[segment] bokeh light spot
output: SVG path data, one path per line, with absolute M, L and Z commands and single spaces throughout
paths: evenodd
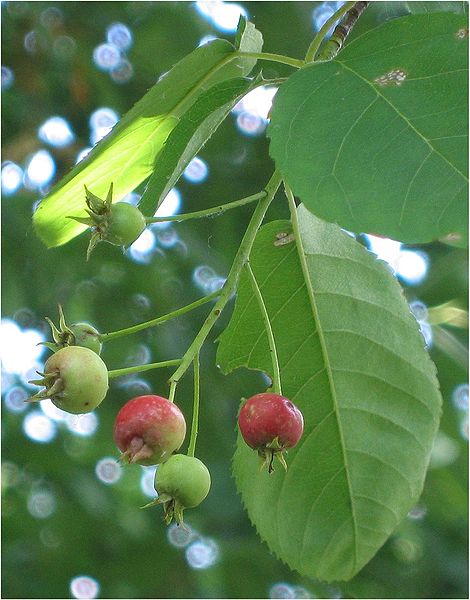
M 140 485 L 141 489 L 145 496 L 152 498 L 155 498 L 157 495 L 154 486 L 155 472 L 156 474 L 157 467 L 153 466 L 147 467 L 142 467 L 143 470 L 140 481 Z
M 75 137 L 68 122 L 64 118 L 57 116 L 53 116 L 46 120 L 39 129 L 39 138 L 43 141 L 55 147 L 65 147 L 69 145 L 74 141 Z
M 32 189 L 37 189 L 46 185 L 51 181 L 55 174 L 56 170 L 55 162 L 52 156 L 48 151 L 43 149 L 36 152 L 29 161 L 26 170 L 25 185 Z
M 166 196 L 156 211 L 154 216 L 158 217 L 173 216 L 179 212 L 181 204 L 181 194 L 177 188 L 172 188 Z M 170 226 L 172 222 L 161 222 L 152 224 L 152 227 L 157 228 L 165 228 Z
M 25 411 L 28 407 L 28 403 L 26 403 L 27 398 L 28 400 L 29 395 L 23 387 L 19 386 L 11 386 L 5 394 L 4 398 L 4 402 L 5 408 L 11 412 L 16 413 L 20 413 Z
M 122 59 L 110 72 L 111 77 L 115 83 L 124 84 L 131 80 L 134 74 L 134 69 L 132 63 L 126 59 Z
M 280 582 L 272 585 L 269 591 L 269 599 L 291 599 L 295 598 L 295 594 L 294 590 L 292 586 L 286 583 Z
M 76 415 L 68 414 L 66 420 L 66 424 L 69 431 L 76 435 L 84 437 L 92 436 L 96 431 L 98 427 L 98 416 L 93 412 Z
M 6 161 L 2 164 L 1 177 L 1 183 L 2 193 L 6 196 L 10 195 L 15 193 L 21 185 L 23 180 L 23 170 L 20 166 L 15 163 L 11 161 Z
M 112 45 L 121 50 L 125 50 L 129 49 L 132 45 L 133 41 L 133 36 L 131 30 L 127 26 L 122 23 L 117 22 L 112 24 L 108 27 L 106 32 L 107 42 Z
M 41 412 L 38 410 L 29 412 L 25 417 L 23 421 L 23 431 L 28 438 L 36 442 L 47 443 L 53 440 L 56 436 L 57 430 L 55 423 Z
M 121 478 L 122 474 L 122 468 L 119 462 L 115 458 L 109 457 L 104 457 L 97 462 L 95 469 L 95 473 L 98 479 L 103 483 L 109 485 L 115 484 Z
M 216 563 L 219 556 L 219 548 L 217 543 L 212 539 L 204 539 L 192 543 L 188 546 L 185 553 L 186 559 L 190 567 L 197 570 L 200 570 L 208 568 L 212 566 Z
M 1 90 L 4 91 L 8 90 L 13 84 L 15 79 L 13 70 L 10 68 L 6 66 L 2 65 L 1 68 Z
M 194 157 L 190 162 L 184 171 L 183 174 L 186 180 L 192 183 L 201 183 L 207 178 L 208 174 L 208 167 L 206 163 L 202 159 L 198 157 Z
M 100 590 L 100 587 L 98 581 L 91 577 L 82 575 L 73 578 L 70 583 L 70 591 L 73 597 L 82 600 L 92 599 L 97 598 Z
M 152 231 L 148 228 L 146 228 L 135 242 L 128 248 L 128 255 L 136 262 L 147 264 L 151 261 L 151 258 L 156 245 L 156 238 Z
M 37 490 L 31 492 L 27 502 L 28 512 L 34 517 L 38 519 L 45 519 L 53 515 L 56 509 L 56 500 L 54 495 L 49 490 Z
M 399 255 L 395 266 L 396 268 L 397 275 L 409 285 L 418 285 L 424 280 L 428 272 L 429 260 L 427 254 L 420 251 L 402 250 Z
M 119 49 L 113 44 L 106 43 L 98 46 L 94 49 L 93 54 L 93 60 L 96 66 L 101 70 L 105 71 L 109 71 L 114 68 L 118 65 L 121 59 L 121 55 Z
M 468 411 L 469 401 L 469 385 L 466 383 L 459 385 L 455 387 L 452 393 L 452 401 L 455 407 L 460 410 L 464 411 Z
M 11 319 L 6 318 L 1 320 L 0 325 L 0 337 L 1 341 L 0 350 L 0 357 L 4 371 L 20 375 L 35 365 L 37 360 L 41 357 L 46 347 L 37 344 L 46 340 L 44 334 L 34 329 L 29 329 L 23 330 Z
M 174 523 L 168 527 L 167 532 L 167 536 L 168 540 L 171 545 L 179 548 L 183 548 L 189 545 L 195 538 L 195 534 L 186 522 L 184 527 L 180 526 Z

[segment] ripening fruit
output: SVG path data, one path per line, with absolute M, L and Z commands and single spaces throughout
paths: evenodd
M 77 346 L 68 346 L 59 350 L 46 361 L 44 369 L 43 379 L 30 381 L 37 385 L 44 385 L 46 389 L 32 397 L 31 401 L 50 398 L 54 405 L 67 412 L 74 414 L 80 414 L 92 411 L 100 404 L 105 397 L 108 389 L 108 372 L 105 364 L 98 354 L 88 348 Z
M 155 489 L 158 494 L 157 503 L 163 504 L 165 521 L 169 524 L 174 517 L 179 525 L 183 520 L 183 509 L 197 506 L 205 499 L 209 492 L 211 484 L 210 474 L 203 462 L 196 458 L 181 454 L 175 454 L 168 461 L 158 467 L 155 476 Z
M 239 429 L 244 440 L 250 447 L 258 451 L 263 460 L 263 464 L 267 464 L 269 472 L 273 470 L 272 465 L 274 454 L 278 457 L 281 463 L 286 467 L 285 461 L 282 452 L 295 446 L 303 434 L 303 416 L 301 412 L 289 399 L 275 393 L 260 393 L 248 399 L 241 409 L 238 418 Z
M 111 205 L 109 209 L 110 213 L 108 219 L 108 225 L 104 235 L 104 239 L 112 244 L 128 247 L 139 237 L 146 227 L 146 223 L 145 218 L 138 208 L 128 203 L 123 202 L 119 202 Z
M 178 450 L 184 441 L 186 430 L 185 417 L 177 406 L 165 398 L 154 395 L 143 395 L 132 399 L 125 404 L 116 416 L 114 428 L 114 438 L 117 445 L 123 454 L 121 458 L 130 463 L 137 463 L 143 465 L 155 465 L 166 461 L 174 451 Z

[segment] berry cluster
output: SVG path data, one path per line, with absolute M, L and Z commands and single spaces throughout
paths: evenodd
M 204 463 L 194 456 L 195 435 L 190 441 L 188 455 L 178 453 L 186 437 L 186 422 L 183 413 L 173 402 L 174 391 L 168 399 L 155 395 L 141 395 L 130 400 L 118 411 L 114 426 L 114 440 L 121 453 L 120 460 L 126 464 L 157 465 L 154 486 L 158 497 L 146 506 L 163 504 L 165 522 L 169 523 L 174 519 L 178 524 L 182 523 L 184 509 L 198 506 L 209 493 L 211 482 L 210 474 Z M 28 400 L 33 401 L 49 398 L 58 408 L 73 414 L 87 413 L 98 407 L 108 392 L 110 373 L 100 356 L 103 339 L 109 339 L 112 334 L 102 334 L 90 324 L 81 322 L 68 326 L 59 305 L 59 328 L 49 318 L 53 341 L 44 343 L 53 353 L 46 362 L 41 378 L 30 382 L 45 388 Z M 303 417 L 301 411 L 288 399 L 276 393 L 260 393 L 248 399 L 241 408 L 238 419 L 240 432 L 245 442 L 259 454 L 263 465 L 272 473 L 275 456 L 287 470 L 284 452 L 297 444 L 303 432 Z M 88 256 L 98 241 L 105 240 L 125 247 L 131 244 L 145 228 L 146 220 L 137 208 L 123 203 L 112 205 L 112 183 L 105 201 L 86 190 L 87 218 L 74 217 L 77 221 L 92 226 L 93 232 L 88 251 Z M 111 375 L 123 374 L 121 369 Z

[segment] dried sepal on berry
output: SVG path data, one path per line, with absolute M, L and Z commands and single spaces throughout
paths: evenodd
M 69 346 L 77 346 L 86 347 L 99 354 L 101 353 L 102 344 L 100 338 L 100 334 L 98 330 L 89 323 L 79 322 L 68 326 L 66 322 L 62 306 L 58 304 L 59 318 L 59 328 L 57 328 L 50 318 L 45 317 L 51 328 L 53 342 L 44 342 L 40 343 L 55 352 L 62 348 Z

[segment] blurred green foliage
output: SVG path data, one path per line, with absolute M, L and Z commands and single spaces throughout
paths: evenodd
M 102 457 L 118 457 L 111 435 L 114 417 L 131 392 L 113 381 L 108 397 L 97 413 L 100 425 L 92 437 L 78 436 L 59 423 L 57 436 L 49 443 L 37 443 L 24 434 L 23 418 L 37 406 L 18 413 L 3 408 L 2 447 L 3 474 L 2 483 L 2 595 L 6 598 L 61 598 L 70 596 L 69 585 L 74 576 L 88 575 L 100 583 L 99 597 L 132 598 L 267 598 L 273 585 L 282 581 L 309 591 L 309 597 L 464 598 L 467 594 L 467 442 L 461 431 L 464 416 L 450 401 L 455 387 L 467 381 L 465 329 L 442 326 L 453 338 L 436 339 L 430 352 L 438 368 L 444 403 L 440 442 L 421 498 L 421 518 L 408 518 L 365 569 L 353 581 L 332 586 L 301 578 L 271 555 L 247 520 L 230 474 L 239 399 L 264 389 L 261 374 L 241 370 L 224 378 L 215 367 L 215 340 L 228 321 L 228 313 L 217 324 L 202 352 L 201 416 L 197 453 L 211 470 L 213 485 L 209 498 L 196 510 L 187 511 L 187 524 L 205 538 L 214 540 L 220 550 L 216 563 L 206 569 L 190 568 L 183 549 L 170 545 L 159 508 L 139 511 L 149 498 L 141 491 L 141 467 L 127 467 L 115 485 L 105 485 L 95 475 L 95 466 Z M 89 145 L 89 117 L 97 108 L 108 107 L 122 115 L 161 75 L 209 34 L 233 40 L 232 34 L 220 34 L 191 2 L 3 2 L 2 63 L 13 71 L 14 83 L 3 92 L 3 161 L 12 161 L 25 168 L 32 154 L 46 147 L 57 163 L 57 180 L 73 166 L 78 152 Z M 215 219 L 183 223 L 174 227 L 180 243 L 153 254 L 150 264 L 138 264 L 107 243 L 99 245 L 90 262 L 85 263 L 86 234 L 58 249 L 46 250 L 31 228 L 32 206 L 41 193 L 24 187 L 2 199 L 3 317 L 45 332 L 44 315 L 57 320 L 57 303 L 63 304 L 68 321 L 89 320 L 101 331 L 112 331 L 165 313 L 202 296 L 192 277 L 195 267 L 208 264 L 219 276 L 226 276 L 252 209 L 249 205 Z M 200 154 L 210 167 L 207 182 L 197 186 L 182 178 L 177 186 L 182 196 L 182 211 L 198 210 L 258 192 L 273 170 L 264 136 L 243 136 L 231 115 Z M 264 50 L 302 58 L 314 33 L 312 14 L 319 2 L 248 2 L 243 5 L 265 38 Z M 131 364 L 145 345 L 153 362 L 181 356 L 197 332 L 208 308 L 202 307 L 176 321 L 108 344 L 102 355 L 110 369 Z M 455 299 L 464 309 L 468 300 L 468 266 L 466 252 L 438 243 L 423 246 L 430 259 L 429 275 L 422 285 L 405 289 L 409 300 L 419 299 L 430 307 Z M 126 52 L 135 72 L 129 83 L 117 84 L 92 61 L 94 48 L 105 41 L 105 31 L 113 22 L 124 22 L 132 32 L 135 44 Z M 75 142 L 63 148 L 52 148 L 38 138 L 38 127 L 54 114 L 66 119 L 75 134 Z M 376 3 L 354 33 L 407 9 L 405 3 Z M 30 500 L 38 490 L 48 490 L 55 499 L 55 510 L 46 518 L 33 517 Z M 178 388 L 177 401 L 190 421 L 193 385 L 189 374 Z M 142 376 L 156 394 L 167 394 L 166 371 L 155 371 Z M 280 196 L 270 209 L 268 218 L 285 218 L 289 212 Z M 289 67 L 265 63 L 266 77 L 288 75 Z M 33 52 L 25 49 L 25 35 L 35 30 Z

